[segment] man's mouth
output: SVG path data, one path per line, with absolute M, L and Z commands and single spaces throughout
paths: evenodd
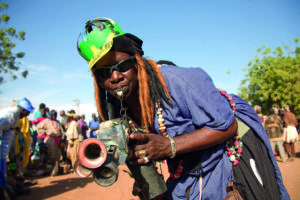
M 124 87 L 113 90 L 116 96 L 120 98 L 123 98 L 124 95 L 126 90 L 127 90 L 127 88 L 129 87 L 125 86 Z

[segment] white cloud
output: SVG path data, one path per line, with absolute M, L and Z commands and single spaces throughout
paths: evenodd
M 39 91 L 37 96 L 36 94 L 35 96 L 33 95 L 32 97 L 34 100 L 45 101 L 50 98 L 55 96 L 57 94 L 61 92 L 58 90 L 49 90 L 45 91 L 41 91 L 43 92 Z
M 62 75 L 62 78 L 67 80 L 71 80 L 84 79 L 89 79 L 92 77 L 86 73 L 74 72 L 70 73 L 66 73 Z
M 55 71 L 53 67 L 42 64 L 37 64 L 39 65 L 33 64 L 29 64 L 25 66 L 31 71 L 29 72 L 39 72 L 37 73 L 44 72 L 51 72 Z
M 50 100 L 48 99 L 53 99 L 60 91 L 57 89 L 50 90 L 44 91 L 34 91 L 30 88 L 25 88 L 21 90 L 23 91 L 16 90 L 12 93 L 8 95 L 2 96 L 0 96 L 0 109 L 2 109 L 8 107 L 12 105 L 13 100 L 18 100 L 24 97 L 28 98 L 32 104 L 35 108 L 38 108 L 38 106 L 41 102 L 48 103 L 46 102 Z
M 4 96 L 0 97 L 0 109 L 1 109 L 12 106 L 13 102 L 13 100 L 17 100 L 15 98 L 11 97 L 2 97 Z

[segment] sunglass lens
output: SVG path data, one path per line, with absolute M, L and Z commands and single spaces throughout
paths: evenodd
M 117 66 L 117 70 L 120 72 L 125 72 L 134 67 L 134 62 L 133 58 L 130 58 L 121 63 Z
M 117 70 L 119 72 L 125 72 L 134 67 L 135 62 L 134 61 L 134 57 L 131 57 L 114 66 L 107 68 L 101 68 L 97 69 L 97 75 L 98 73 L 101 78 L 107 78 L 111 77 L 112 72 L 115 70 Z
M 101 68 L 96 70 L 96 74 L 102 78 L 109 78 L 111 76 L 111 72 L 110 74 L 111 69 L 109 68 Z

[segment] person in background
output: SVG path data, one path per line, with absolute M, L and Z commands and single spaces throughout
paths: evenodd
M 67 130 L 68 120 L 67 122 L 67 117 L 64 110 L 61 110 L 60 112 L 61 122 L 60 122 L 65 132 Z
M 261 122 L 264 126 L 264 119 L 263 115 L 261 111 L 261 106 L 257 105 L 256 106 L 255 104 L 254 109 L 258 116 L 261 121 Z
M 32 133 L 32 137 L 31 150 L 34 151 L 35 149 L 35 147 L 37 143 L 37 136 L 38 134 L 36 130 L 36 126 L 35 124 L 31 124 L 32 130 L 33 130 Z M 39 105 L 39 109 L 34 112 L 33 115 L 33 120 L 37 120 L 35 119 L 42 117 L 41 112 L 41 110 L 46 108 L 46 107 L 45 103 L 40 103 Z
M 64 163 L 67 162 L 68 158 L 67 157 L 67 145 L 68 145 L 67 143 L 66 136 L 63 137 L 65 138 L 61 140 L 60 144 L 62 159 L 61 161 Z M 61 120 L 60 122 L 62 127 L 64 131 L 65 134 L 66 131 L 68 126 L 68 122 L 67 117 L 64 110 L 61 110 L 60 113 Z
M 50 111 L 49 107 L 46 107 L 46 115 L 49 119 L 50 115 Z
M 288 159 L 289 161 L 293 161 L 296 156 L 295 149 L 295 145 L 294 145 L 298 140 L 298 133 L 296 127 L 298 126 L 298 122 L 295 116 L 290 110 L 289 105 L 284 105 L 283 108 L 285 112 L 284 115 L 284 120 L 286 128 L 284 128 L 284 136 L 283 134 L 284 146 L 286 151 L 288 155 Z
M 33 114 L 33 120 L 38 119 L 36 118 L 42 117 L 41 110 L 42 109 L 46 109 L 46 107 L 45 103 L 40 103 L 39 106 L 39 110 L 35 111 Z
M 89 128 L 85 120 L 85 116 L 83 113 L 80 117 L 80 121 L 79 119 L 78 123 L 81 130 L 81 134 L 82 134 L 84 140 L 87 139 L 87 132 L 89 129 Z
M 137 140 L 128 161 L 132 165 L 141 165 L 167 159 L 170 176 L 167 181 L 167 193 L 163 194 L 172 199 L 224 199 L 228 194 L 226 190 L 227 183 L 237 182 L 236 189 L 244 199 L 290 199 L 285 187 L 284 187 L 280 171 L 272 151 L 269 140 L 260 120 L 251 106 L 239 97 L 233 94 L 228 95 L 225 91 L 217 89 L 208 74 L 200 68 L 188 68 L 165 65 L 159 68 L 153 60 L 143 57 L 142 40 L 129 33 L 124 33 L 114 20 L 107 18 L 98 18 L 87 21 L 77 43 L 77 48 L 81 56 L 89 62 L 89 68 L 94 79 L 96 105 L 100 116 L 104 121 L 111 117 L 107 104 L 111 104 L 121 115 L 118 105 L 122 104 L 127 113 L 122 116 L 131 119 L 140 132 L 130 134 L 130 140 Z M 164 198 L 159 194 L 158 198 Z
M 55 110 L 51 110 L 50 114 L 50 118 L 47 118 L 37 125 L 37 129 L 38 133 L 45 133 L 45 144 L 47 145 L 48 149 L 48 156 L 49 160 L 53 167 L 52 171 L 51 176 L 56 176 L 58 172 L 59 168 L 59 162 L 61 155 L 61 151 L 59 145 L 60 140 L 64 137 L 64 132 L 62 127 L 58 121 L 57 120 L 57 113 Z
M 0 199 L 5 199 L 4 195 L 6 184 L 6 158 L 8 154 L 12 140 L 14 135 L 14 131 L 13 129 L 17 127 L 19 120 L 27 116 L 34 111 L 34 108 L 31 103 L 27 98 L 24 98 L 18 102 L 16 106 L 10 107 L 0 110 L 0 165 Z
M 81 131 L 79 126 L 76 120 L 75 121 L 76 115 L 74 110 L 71 110 L 67 112 L 66 115 L 68 118 L 68 126 L 67 130 L 65 134 L 67 138 L 68 143 L 67 150 L 67 157 L 70 159 L 73 169 L 75 165 L 75 161 L 76 161 L 78 157 L 77 153 L 81 142 L 80 135 L 81 137 Z
M 29 162 L 30 152 L 31 133 L 30 126 L 30 122 L 27 117 L 23 117 L 23 118 L 19 120 L 18 126 L 23 136 L 23 146 L 20 150 L 23 152 L 19 152 L 23 155 L 21 157 L 22 159 L 20 165 L 20 171 L 21 173 L 24 172 L 24 168 L 25 170 Z
M 22 117 L 24 118 L 20 119 L 16 129 L 15 130 L 14 138 L 12 143 L 12 147 L 10 148 L 9 159 L 9 165 L 13 164 L 14 163 L 16 167 L 16 169 L 14 170 L 10 170 L 15 173 L 12 173 L 17 180 L 17 181 L 26 186 L 31 186 L 37 184 L 37 181 L 33 180 L 30 180 L 26 178 L 27 172 L 26 167 L 28 166 L 29 162 L 30 152 L 31 132 L 30 127 L 30 123 L 27 117 Z
M 90 136 L 88 136 L 92 138 L 96 137 L 96 129 L 97 131 L 100 125 L 99 119 L 97 117 L 95 113 L 93 113 L 92 116 L 92 120 L 90 121 L 88 126 L 90 131 Z
M 12 164 L 15 164 L 16 167 L 15 168 L 12 172 L 13 172 L 14 177 L 18 177 L 23 176 L 23 163 L 22 165 L 23 155 L 24 139 L 24 134 L 23 134 L 25 128 L 27 127 L 21 127 L 22 124 L 20 124 L 21 121 L 27 117 L 23 117 L 25 118 L 20 119 L 18 125 L 14 130 L 14 135 L 12 140 L 12 144 L 9 153 L 9 166 L 12 166 Z M 23 128 L 23 132 L 22 131 L 19 127 Z
M 41 110 L 40 108 L 41 117 L 39 117 L 31 121 L 31 125 L 35 127 L 35 131 L 36 130 L 36 126 L 40 123 L 46 119 L 48 119 L 47 112 L 46 108 L 42 108 Z M 46 133 L 42 132 L 44 130 L 40 130 L 40 132 L 37 131 L 36 139 L 36 143 L 35 145 L 39 144 L 40 142 L 44 142 L 45 134 Z M 35 140 L 34 138 L 33 140 Z
M 282 137 L 283 135 L 283 124 L 281 119 L 278 115 L 279 110 L 276 108 L 274 107 L 270 109 L 269 114 L 270 114 L 267 118 L 265 122 L 265 128 L 271 143 L 271 145 L 274 155 L 277 147 L 277 150 L 278 148 L 280 159 L 281 157 L 282 162 L 286 162 L 287 160 L 285 154 Z

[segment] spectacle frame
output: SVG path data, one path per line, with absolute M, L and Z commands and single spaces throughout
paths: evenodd
M 123 60 L 117 64 L 113 66 L 105 67 L 101 67 L 94 70 L 101 78 L 110 78 L 114 70 L 118 71 L 119 72 L 125 72 L 134 67 L 135 63 L 135 56 L 133 56 L 128 58 L 124 60 Z

